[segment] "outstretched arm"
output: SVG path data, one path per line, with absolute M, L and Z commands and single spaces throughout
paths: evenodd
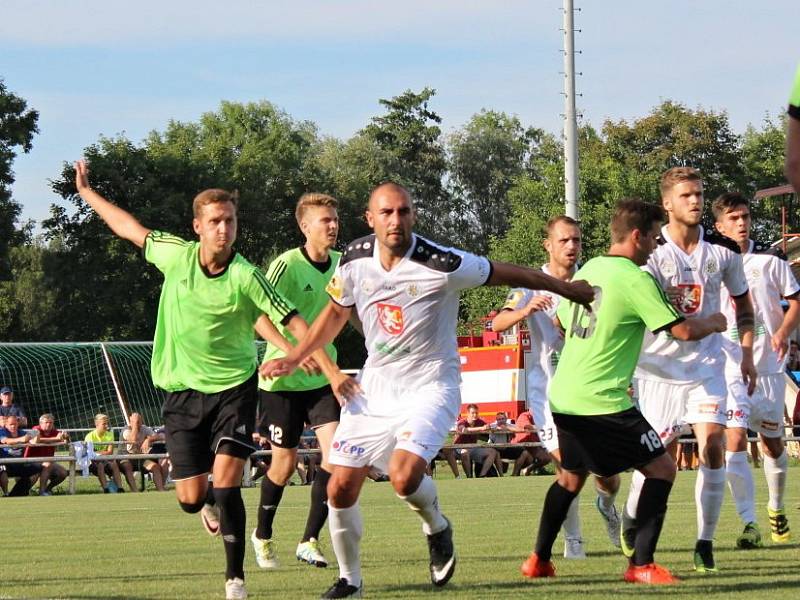
M 135 217 L 123 209 L 113 204 L 104 198 L 90 187 L 88 177 L 88 168 L 84 160 L 80 160 L 75 163 L 76 179 L 76 188 L 81 197 L 106 223 L 113 232 L 120 237 L 130 241 L 140 248 L 144 246 L 145 240 L 150 230 L 141 225 Z
M 550 276 L 538 270 L 513 264 L 492 261 L 492 273 L 486 284 L 494 286 L 505 285 L 550 291 L 584 306 L 588 306 L 594 298 L 594 293 L 591 286 L 586 281 L 579 281 L 565 282 Z
M 518 309 L 503 308 L 491 321 L 492 331 L 497 332 L 501 332 L 507 330 L 537 311 L 546 310 L 552 305 L 552 301 L 549 297 L 541 295 L 542 296 L 535 296 L 524 306 Z
M 714 333 L 719 333 L 724 332 L 727 328 L 727 320 L 722 313 L 716 313 L 704 318 L 695 318 L 685 319 L 675 324 L 670 328 L 670 332 L 673 337 L 681 341 L 696 341 Z

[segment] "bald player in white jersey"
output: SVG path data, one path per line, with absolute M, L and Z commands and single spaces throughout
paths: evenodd
M 563 334 L 554 321 L 561 297 L 550 292 L 518 288 L 511 290 L 502 309 L 492 320 L 492 329 L 497 332 L 506 330 L 526 319 L 530 336 L 530 360 L 527 365 L 527 401 L 541 442 L 560 468 L 559 442 L 548 399 L 547 391 L 555 370 L 564 341 Z M 546 229 L 547 235 L 543 242 L 549 262 L 541 267 L 543 272 L 564 281 L 571 280 L 581 255 L 581 232 L 578 222 L 567 216 L 561 215 L 549 219 Z M 620 519 L 614 503 L 620 484 L 619 474 L 595 479 L 597 493 L 596 506 L 606 524 L 609 539 L 616 547 L 620 545 Z M 564 557 L 572 559 L 586 558 L 579 516 L 579 504 L 577 497 L 572 503 L 564 523 Z
M 723 346 L 726 356 L 725 374 L 728 386 L 726 446 L 726 469 L 728 484 L 745 528 L 736 541 L 736 547 L 742 549 L 762 547 L 761 535 L 756 518 L 753 476 L 747 460 L 747 429 L 751 429 L 759 434 L 764 454 L 763 469 L 767 483 L 769 499 L 767 509 L 773 543 L 786 543 L 790 542 L 790 529 L 784 505 L 784 496 L 788 467 L 784 441 L 785 389 L 785 367 L 789 338 L 800 322 L 800 286 L 779 249 L 757 243 L 750 239 L 751 218 L 748 199 L 739 193 L 724 193 L 711 204 L 718 231 L 737 243 L 742 253 L 745 271 L 755 312 L 754 345 L 754 360 L 758 374 L 758 384 L 752 396 L 747 395 L 739 368 L 741 357 L 737 330 L 733 322 L 733 307 L 727 292 L 722 293 L 722 310 L 728 319 L 729 329 L 724 335 Z M 789 309 L 784 313 L 781 303 L 785 298 Z
M 724 376 L 724 359 L 721 334 L 714 334 L 695 342 L 679 342 L 666 333 L 647 334 L 634 378 L 635 393 L 642 413 L 674 457 L 677 450 L 677 437 L 690 426 L 698 442 L 700 461 L 695 489 L 698 528 L 694 554 L 694 569 L 701 573 L 717 572 L 712 544 L 725 492 L 725 452 L 724 442 L 727 388 Z M 721 310 L 721 287 L 726 287 L 735 306 L 735 318 L 742 348 L 741 373 L 749 395 L 755 388 L 757 376 L 753 362 L 753 310 L 738 246 L 731 240 L 703 228 L 700 224 L 704 203 L 702 178 L 695 169 L 677 166 L 665 172 L 661 181 L 662 204 L 670 220 L 663 228 L 660 243 L 644 267 L 655 277 L 682 316 L 703 318 Z M 628 500 L 623 511 L 622 546 L 626 556 L 632 555 L 631 539 L 635 529 L 635 518 L 643 477 L 634 473 Z
M 431 582 L 437 587 L 446 584 L 453 574 L 456 560 L 450 523 L 441 513 L 433 480 L 425 474 L 428 462 L 437 454 L 460 410 L 460 362 L 457 350 L 456 329 L 460 290 L 483 285 L 507 285 L 549 290 L 584 304 L 594 295 L 586 282 L 566 283 L 529 268 L 495 262 L 455 249 L 442 247 L 412 233 L 415 217 L 411 198 L 405 187 L 386 182 L 373 190 L 365 217 L 375 233 L 349 244 L 327 289 L 331 299 L 301 343 L 284 359 L 265 363 L 260 371 L 267 377 L 291 372 L 308 353 L 334 339 L 355 308 L 363 326 L 368 357 L 358 379 L 364 392 L 348 399 L 342 410 L 340 425 L 333 441 L 330 462 L 333 468 L 329 486 L 329 528 L 341 575 L 323 598 L 361 597 L 362 589 L 360 542 L 363 526 L 357 498 L 371 466 L 388 473 L 395 492 L 420 517 L 429 545 Z

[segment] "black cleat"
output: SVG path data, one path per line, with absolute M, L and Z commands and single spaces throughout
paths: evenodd
M 697 540 L 694 552 L 694 570 L 700 573 L 716 573 L 718 572 L 713 555 L 713 546 L 711 540 Z
M 321 597 L 321 599 L 355 598 L 362 598 L 363 590 L 363 580 L 360 586 L 357 587 L 350 584 L 346 578 L 339 578 Z
M 451 524 L 445 517 L 448 526 L 443 530 L 437 533 L 427 536 L 430 559 L 430 572 L 431 582 L 436 586 L 440 587 L 445 585 L 450 579 L 455 571 L 456 561 L 456 557 L 453 542 L 453 532 Z

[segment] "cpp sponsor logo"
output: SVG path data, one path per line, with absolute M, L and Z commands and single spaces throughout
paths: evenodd
M 332 449 L 336 452 L 343 454 L 356 456 L 360 457 L 365 451 L 365 447 L 356 446 L 352 444 L 346 440 L 340 441 L 334 441 L 332 445 Z

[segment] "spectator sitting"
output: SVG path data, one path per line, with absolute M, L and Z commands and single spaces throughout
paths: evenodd
M 155 429 L 154 432 L 155 440 L 150 447 L 150 453 L 155 454 L 165 454 L 167 453 L 165 428 L 163 426 Z M 158 460 L 160 466 L 164 477 L 164 481 L 165 485 L 170 482 L 171 464 L 169 457 L 167 456 Z
M 30 434 L 22 432 L 19 428 L 17 415 L 7 415 L 5 421 L 5 425 L 0 430 L 0 455 L 4 458 L 22 458 L 24 453 L 24 447 L 8 447 L 17 444 L 27 444 L 31 438 Z M 41 470 L 41 466 L 36 463 L 10 463 L 5 465 L 5 472 L 9 478 L 17 477 L 17 482 L 8 495 L 13 496 L 27 496 L 32 486 L 32 477 L 37 476 Z
M 788 371 L 793 372 L 800 371 L 800 346 L 798 346 L 798 342 L 794 340 L 791 340 L 787 357 L 787 362 L 786 367 Z
M 112 493 L 123 492 L 118 464 L 116 460 L 93 460 L 90 466 L 90 473 L 96 475 L 105 493 Z M 109 428 L 109 420 L 106 414 L 96 414 L 94 420 L 96 428 L 85 436 L 85 441 L 93 443 L 95 455 L 110 455 L 114 453 L 114 446 L 108 442 L 114 442 L 114 434 Z M 112 476 L 112 481 L 108 482 L 107 475 L 109 471 Z
M 265 456 L 251 457 L 251 480 L 256 481 L 265 475 L 268 470 L 271 459 L 271 455 Z M 263 436 L 255 430 L 252 435 L 253 442 L 258 445 L 259 449 L 264 451 L 272 449 L 268 436 Z
M 13 403 L 14 393 L 10 386 L 4 386 L 0 391 L 0 417 L 16 416 L 18 419 L 18 427 L 23 428 L 27 427 L 28 423 L 27 418 L 21 408 Z
M 53 414 L 46 413 L 41 416 L 38 425 L 33 427 L 31 443 L 40 445 L 25 447 L 24 457 L 54 457 L 56 446 L 69 440 L 68 434 L 55 428 Z M 39 478 L 39 496 L 49 496 L 54 488 L 66 479 L 68 474 L 66 469 L 56 461 L 41 463 L 41 472 Z
M 478 417 L 479 411 L 477 404 L 469 404 L 467 410 L 467 417 L 458 421 L 456 425 L 457 434 L 453 441 L 453 445 L 464 444 L 476 444 L 478 440 L 478 433 L 485 433 L 489 431 L 489 427 L 487 423 Z M 495 449 L 486 447 L 465 449 L 458 449 L 463 468 L 468 477 L 472 476 L 472 464 L 482 465 L 477 477 L 485 477 L 488 472 L 494 464 L 498 454 Z
M 301 485 L 308 485 L 312 483 L 316 475 L 317 470 L 319 466 L 321 455 L 316 453 L 311 453 L 307 454 L 298 454 L 297 472 L 301 480 Z M 315 449 L 319 448 L 317 437 L 313 429 L 305 429 L 302 434 L 299 446 L 302 449 Z
M 152 450 L 152 444 L 158 441 L 158 437 L 150 427 L 144 426 L 140 413 L 131 413 L 129 420 L 130 424 L 122 433 L 122 440 L 128 442 L 125 447 L 128 454 L 149 454 Z M 133 471 L 138 471 L 143 474 L 147 470 L 151 475 L 155 486 L 158 491 L 165 491 L 164 482 L 164 474 L 157 460 L 151 459 L 125 459 L 120 462 L 129 484 L 132 485 L 132 491 L 136 489 Z M 128 472 L 132 473 L 129 479 Z
M 501 452 L 502 457 L 515 460 L 512 476 L 519 476 L 521 471 L 529 467 L 534 471 L 543 467 L 551 462 L 551 457 L 544 447 L 521 447 L 517 448 L 508 448 Z M 538 442 L 539 440 L 530 410 L 526 410 L 517 417 L 516 423 L 507 425 L 507 429 L 515 434 L 511 439 L 510 443 L 517 444 Z

